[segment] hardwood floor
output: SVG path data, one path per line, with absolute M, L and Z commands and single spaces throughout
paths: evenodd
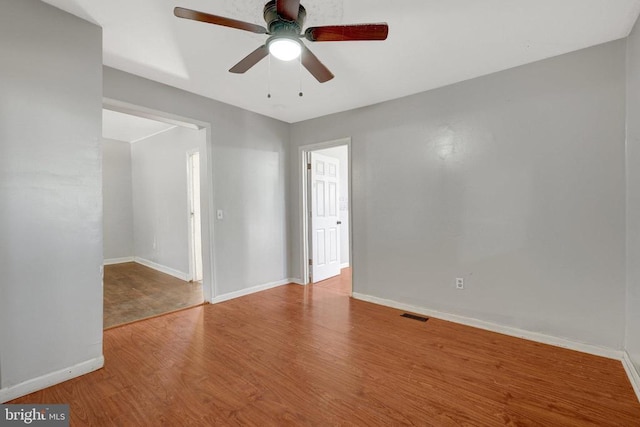
M 103 308 L 104 316 L 104 328 L 107 328 L 197 305 L 203 302 L 202 286 L 201 282 L 186 282 L 139 264 L 131 262 L 104 266 L 104 304 Z
M 352 292 L 352 271 L 350 267 L 342 269 L 340 275 L 312 284 L 312 286 L 316 288 L 320 288 L 333 291 L 338 293 L 344 295 L 350 296 Z
M 71 425 L 166 426 L 203 425 L 325 425 L 516 426 L 640 426 L 640 407 L 620 362 L 472 328 L 432 318 L 425 323 L 401 317 L 401 311 L 352 299 L 326 286 L 288 285 L 214 305 L 201 306 L 104 331 L 104 351 L 106 362 L 104 369 L 27 396 L 11 403 L 71 403 Z

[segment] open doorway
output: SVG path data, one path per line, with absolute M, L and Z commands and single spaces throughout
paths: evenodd
M 352 294 L 351 265 L 350 164 L 350 139 L 344 139 L 300 148 L 303 171 L 302 177 L 303 233 L 303 258 L 309 262 L 304 264 L 303 279 L 305 284 L 310 283 L 314 286 L 330 289 L 350 295 Z
M 105 267 L 104 274 L 104 327 L 107 328 L 201 304 L 212 288 L 211 275 L 205 274 L 211 263 L 203 253 L 210 242 L 203 239 L 204 231 L 209 229 L 208 216 L 207 173 L 206 156 L 208 145 L 207 128 L 159 116 L 150 118 L 148 113 L 105 108 L 103 116 L 103 202 Z

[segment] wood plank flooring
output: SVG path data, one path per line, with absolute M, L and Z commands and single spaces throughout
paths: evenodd
M 312 286 L 316 288 L 320 288 L 333 291 L 338 293 L 342 295 L 350 296 L 352 292 L 352 271 L 350 267 L 341 270 L 341 274 L 337 276 L 312 284 Z
M 203 302 L 202 286 L 201 282 L 186 282 L 137 263 L 133 262 L 104 266 L 104 303 L 103 307 L 104 319 L 104 328 L 107 328 L 197 305 Z
M 104 331 L 104 369 L 27 396 L 11 403 L 71 403 L 71 425 L 166 426 L 202 425 L 311 426 L 346 425 L 379 426 L 404 425 L 433 426 L 640 426 L 640 407 L 620 362 L 472 328 L 432 318 L 425 323 L 401 317 L 401 311 L 351 299 L 334 289 L 318 286 L 286 285 L 219 304 L 201 306 Z

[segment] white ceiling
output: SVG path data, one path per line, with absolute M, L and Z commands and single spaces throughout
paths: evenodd
M 103 130 L 102 135 L 104 138 L 133 143 L 176 127 L 175 125 L 170 124 L 109 110 L 103 110 Z
M 286 63 L 271 59 L 271 79 L 268 79 L 268 57 L 244 74 L 231 74 L 227 70 L 265 41 L 266 36 L 173 17 L 173 7 L 179 6 L 263 25 L 262 8 L 266 0 L 45 0 L 46 2 L 103 26 L 104 61 L 106 65 L 282 120 L 290 123 L 401 97 L 624 37 L 628 35 L 640 11 L 640 0 L 404 0 L 393 2 L 386 0 L 301 0 L 308 11 L 306 26 L 376 22 L 386 21 L 389 25 L 389 38 L 382 42 L 305 43 L 337 77 L 321 85 L 304 70 L 300 75 L 298 62 Z M 267 99 L 269 80 L 272 97 Z M 304 96 L 298 97 L 301 82 Z

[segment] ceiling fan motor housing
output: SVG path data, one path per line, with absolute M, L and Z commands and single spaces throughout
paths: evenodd
M 264 7 L 263 15 L 268 27 L 269 34 L 275 35 L 288 36 L 299 38 L 306 16 L 306 11 L 304 7 L 300 5 L 297 19 L 294 22 L 283 18 L 277 13 L 276 2 L 275 0 L 271 0 Z

